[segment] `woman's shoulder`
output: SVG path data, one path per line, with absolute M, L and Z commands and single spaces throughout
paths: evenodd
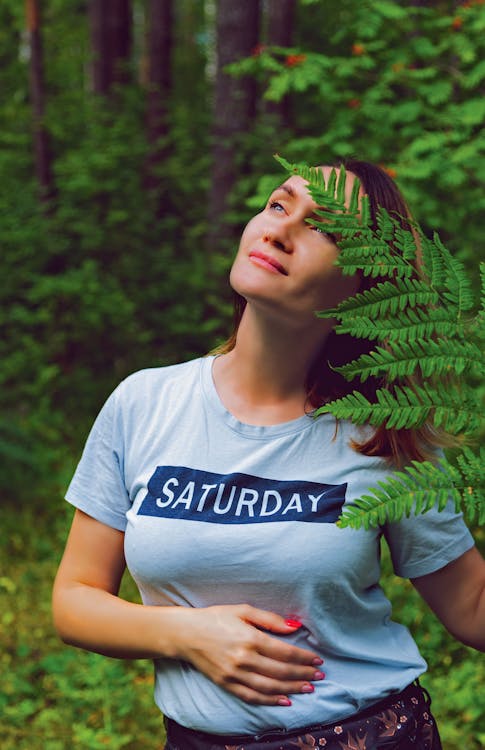
M 203 358 L 196 358 L 185 362 L 141 369 L 129 375 L 120 383 L 115 391 L 118 399 L 128 400 L 142 396 L 149 396 L 155 393 L 160 396 L 162 389 L 175 387 L 183 389 L 190 386 L 190 383 L 199 379 Z

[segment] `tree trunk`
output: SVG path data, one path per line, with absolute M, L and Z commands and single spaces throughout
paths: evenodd
M 264 5 L 265 44 L 269 46 L 291 47 L 293 43 L 296 5 L 296 0 L 265 0 Z M 263 100 L 263 113 L 269 116 L 275 127 L 290 127 L 290 98 L 286 95 L 278 102 Z
M 213 163 L 208 215 L 209 222 L 208 245 L 211 252 L 224 248 L 234 239 L 234 231 L 227 222 L 225 215 L 229 207 L 229 199 L 236 177 L 236 172 L 242 169 L 237 159 L 237 137 L 249 129 L 256 112 L 256 96 L 257 90 L 255 81 L 248 77 L 234 77 L 224 72 L 225 66 L 250 55 L 254 50 L 258 42 L 259 32 L 259 0 L 247 0 L 243 3 L 238 0 L 219 0 L 216 24 L 216 41 L 217 65 L 216 74 L 212 155 Z
M 166 141 L 169 131 L 168 121 L 169 103 L 172 85 L 172 72 L 171 57 L 173 41 L 172 33 L 173 23 L 173 0 L 150 0 L 148 15 L 148 31 L 147 112 L 147 134 L 150 145 L 150 151 L 147 165 L 146 188 L 151 189 L 156 188 L 160 182 L 157 173 L 159 165 L 163 162 L 167 155 L 168 147 Z
M 52 171 L 52 158 L 49 135 L 44 124 L 45 100 L 43 58 L 41 31 L 41 21 L 39 0 L 26 0 L 26 18 L 30 52 L 30 95 L 33 113 L 33 133 L 36 175 L 40 186 L 41 201 L 49 202 L 55 193 Z
M 129 70 L 132 42 L 132 27 L 131 4 L 130 0 L 91 0 L 89 10 L 93 56 L 92 63 L 92 83 L 94 92 L 101 95 L 107 95 L 115 83 L 121 84 L 126 83 L 130 80 Z

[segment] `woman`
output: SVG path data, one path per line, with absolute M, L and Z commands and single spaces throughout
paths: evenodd
M 110 656 L 156 659 L 155 700 L 167 719 L 167 750 L 285 750 L 296 747 L 325 747 L 330 750 L 388 748 L 435 750 L 441 746 L 426 696 L 416 681 L 426 666 L 407 630 L 390 620 L 390 605 L 379 586 L 379 537 L 386 535 L 397 574 L 408 577 L 452 634 L 468 645 L 484 650 L 485 564 L 459 514 L 433 511 L 370 531 L 338 528 L 335 524 L 342 507 L 389 473 L 391 460 L 420 456 L 426 446 L 425 435 L 364 431 L 326 415 L 313 419 L 312 409 L 345 387 L 325 364 L 333 356 L 338 339 L 331 332 L 333 322 L 316 318 L 313 311 L 333 307 L 362 286 L 358 278 L 344 277 L 334 263 L 338 253 L 335 239 L 307 223 L 317 209 L 302 178 L 294 175 L 273 192 L 265 208 L 247 224 L 231 273 L 231 283 L 240 300 L 237 330 L 218 356 L 133 374 L 112 393 L 95 423 L 66 498 L 78 508 L 54 588 L 54 619 L 63 641 Z M 369 196 L 374 218 L 377 205 L 404 214 L 404 205 L 392 180 L 377 167 L 353 161 L 348 166 L 347 197 L 356 175 Z M 143 605 L 126 602 L 116 596 L 126 562 L 142 594 Z M 347 338 L 345 346 L 355 358 L 357 342 Z

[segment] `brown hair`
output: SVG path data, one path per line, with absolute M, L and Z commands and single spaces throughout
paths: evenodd
M 387 386 L 384 378 L 369 377 L 363 384 L 357 379 L 348 381 L 333 369 L 371 351 L 374 347 L 373 342 L 366 339 L 358 339 L 348 334 L 337 334 L 333 330 L 329 335 L 322 349 L 315 358 L 307 375 L 306 385 L 308 402 L 315 408 L 357 390 L 370 400 L 375 400 L 376 389 Z M 369 438 L 361 442 L 354 441 L 351 446 L 359 452 L 371 456 L 381 456 L 399 466 L 411 460 L 422 460 L 431 456 L 435 447 L 450 444 L 446 437 L 432 428 L 428 423 L 422 427 L 414 429 L 388 429 L 383 425 L 379 426 Z M 360 180 L 363 190 L 369 199 L 372 229 L 377 229 L 377 216 L 379 207 L 386 209 L 389 214 L 398 219 L 404 229 L 410 229 L 410 212 L 396 184 L 387 172 L 379 166 L 361 160 L 346 160 L 333 165 L 337 169 L 342 165 Z M 234 291 L 234 327 L 231 336 L 214 353 L 226 353 L 234 349 L 238 329 L 247 301 Z M 383 279 L 361 276 L 359 293 L 374 286 Z

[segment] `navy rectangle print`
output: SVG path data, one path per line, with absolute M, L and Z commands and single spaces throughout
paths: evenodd
M 333 485 L 297 480 L 278 480 L 259 477 L 241 473 L 221 474 L 178 466 L 158 466 L 147 484 L 148 491 L 138 510 L 139 515 L 227 524 L 236 524 L 296 521 L 326 523 L 335 523 L 339 517 L 345 498 L 347 484 Z

